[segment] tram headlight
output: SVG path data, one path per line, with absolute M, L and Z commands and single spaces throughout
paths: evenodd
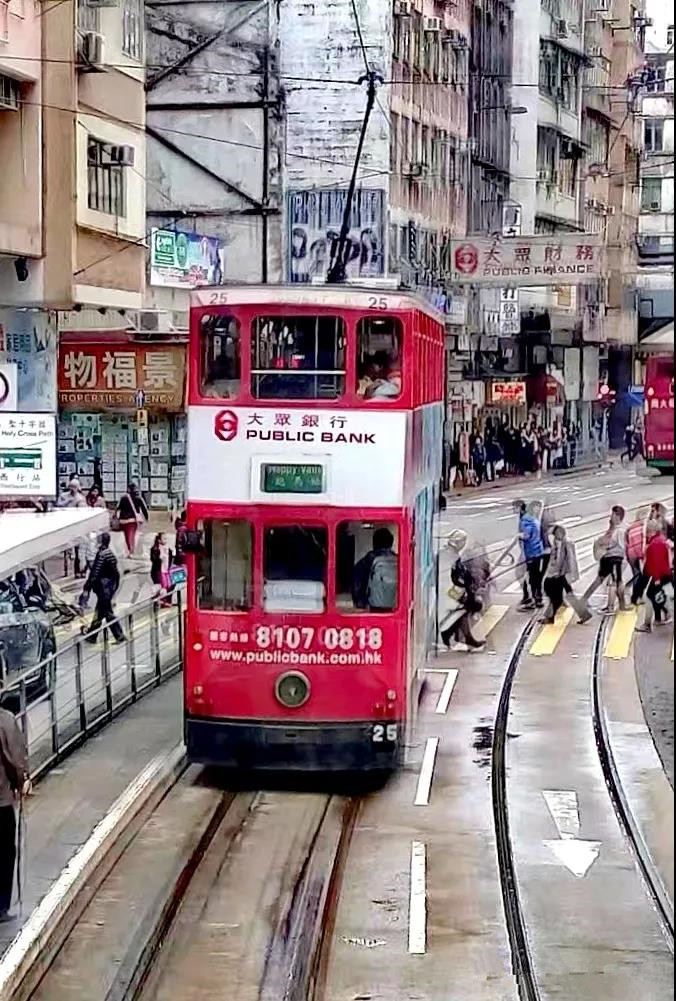
M 289 672 L 279 677 L 276 682 L 275 689 L 276 698 L 285 708 L 297 709 L 306 704 L 311 694 L 311 685 L 309 679 L 303 674 L 299 672 Z

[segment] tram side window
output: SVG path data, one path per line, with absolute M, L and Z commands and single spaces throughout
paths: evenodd
M 311 526 L 293 525 L 266 528 L 264 538 L 264 572 L 263 603 L 265 612 L 324 612 L 326 605 L 326 580 L 328 557 L 328 534 L 326 528 Z
M 402 385 L 401 361 L 403 341 L 403 329 L 399 318 L 386 316 L 364 318 L 358 322 L 357 329 L 357 394 L 365 400 L 396 400 L 401 395 Z
M 197 570 L 197 607 L 204 610 L 237 612 L 251 610 L 253 599 L 252 575 L 253 529 L 251 524 L 245 521 L 207 520 L 203 523 L 204 539 L 204 548 L 198 557 Z
M 214 399 L 234 399 L 239 395 L 241 380 L 241 331 L 239 321 L 231 315 L 204 315 L 201 322 L 201 354 L 202 358 L 201 385 L 203 396 Z
M 345 389 L 345 349 L 346 345 L 345 326 L 341 318 L 325 316 L 260 316 L 253 321 L 252 349 L 252 395 L 258 399 L 320 399 L 333 400 L 343 396 Z
M 373 613 L 386 613 L 394 611 L 398 606 L 400 569 L 398 527 L 391 523 L 352 522 L 340 523 L 337 532 L 336 574 L 336 589 L 338 610 L 345 613 L 356 613 L 366 611 Z

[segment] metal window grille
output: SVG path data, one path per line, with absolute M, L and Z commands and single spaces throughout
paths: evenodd
M 144 36 L 143 13 L 143 5 L 142 0 L 123 0 L 122 11 L 122 50 L 124 54 L 138 61 L 143 61 L 143 40 Z
M 79 29 L 84 32 L 100 32 L 100 12 L 98 8 L 90 5 L 86 0 L 78 0 L 77 11 L 77 24 Z
M 87 149 L 88 191 L 88 205 L 90 209 L 118 217 L 125 216 L 125 182 L 124 167 L 112 161 L 112 146 L 89 137 Z

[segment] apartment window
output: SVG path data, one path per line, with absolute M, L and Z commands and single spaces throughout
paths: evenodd
M 537 154 L 537 168 L 538 180 L 548 183 L 554 183 L 557 178 L 556 168 L 557 166 L 557 140 L 556 133 L 550 129 L 538 127 Z
M 579 161 L 576 157 L 568 156 L 560 160 L 560 179 L 559 186 L 562 194 L 572 198 L 577 194 L 578 167 Z
M 660 212 L 662 208 L 662 179 L 648 177 L 643 179 L 641 202 L 641 212 Z
M 664 147 L 664 119 L 646 119 L 644 122 L 644 144 L 646 152 L 661 152 Z
M 77 25 L 80 30 L 84 32 L 91 31 L 96 32 L 100 32 L 100 12 L 98 7 L 94 7 L 86 0 L 78 0 L 77 11 Z
M 8 40 L 8 24 L 9 4 L 9 0 L 0 0 L 0 41 L 5 42 Z
M 666 89 L 666 65 L 660 65 L 648 66 L 646 70 L 646 91 L 654 93 L 663 93 Z
M 607 124 L 601 120 L 592 117 L 588 117 L 585 122 L 584 133 L 585 143 L 588 149 L 587 160 L 590 165 L 601 165 L 606 166 L 608 158 L 609 144 L 609 129 Z
M 0 73 L 0 110 L 18 110 L 20 98 L 20 86 L 18 81 Z
M 143 61 L 143 39 L 144 35 L 143 0 L 123 0 L 122 11 L 122 50 L 124 54 L 137 61 Z
M 117 158 L 116 153 L 120 148 L 91 137 L 88 138 L 87 149 L 88 187 L 88 207 L 93 210 L 110 215 L 120 217 L 125 215 L 125 168 Z
M 541 41 L 540 52 L 539 91 L 557 103 L 562 104 L 564 108 L 572 112 L 576 111 L 579 93 L 579 84 L 580 62 L 577 56 L 548 41 Z

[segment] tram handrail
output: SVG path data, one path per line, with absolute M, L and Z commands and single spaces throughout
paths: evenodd
M 111 645 L 109 627 L 104 626 L 98 631 L 96 645 L 89 646 L 86 635 L 75 637 L 39 663 L 13 676 L 4 671 L 3 685 L 0 689 L 2 703 L 14 712 L 24 734 L 29 753 L 29 771 L 33 781 L 39 780 L 56 764 L 149 691 L 156 688 L 182 669 L 185 608 L 184 587 L 173 592 L 171 605 L 165 607 L 162 596 L 141 600 L 116 619 L 125 633 L 124 643 L 115 648 Z M 32 699 L 36 676 L 39 681 L 45 676 L 45 689 Z M 116 648 L 122 652 L 119 658 L 113 653 Z

